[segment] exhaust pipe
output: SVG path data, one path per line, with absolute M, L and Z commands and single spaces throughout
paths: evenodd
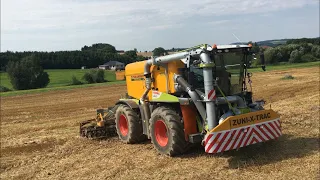
M 216 109 L 214 101 L 210 100 L 210 102 L 207 98 L 206 103 L 206 109 L 208 126 L 209 130 L 210 130 L 217 126 L 218 124 L 218 123 L 216 115 Z M 205 91 L 205 96 L 208 97 L 208 95 L 211 90 L 214 90 L 214 86 L 213 81 L 214 81 L 212 71 L 212 67 L 210 66 L 208 66 L 203 68 L 204 87 Z M 200 58 L 204 65 L 212 63 L 212 62 L 208 53 L 204 52 L 203 51 L 200 55 Z

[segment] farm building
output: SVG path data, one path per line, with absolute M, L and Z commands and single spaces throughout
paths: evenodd
M 121 55 L 125 53 L 125 51 L 123 50 L 117 50 L 117 53 Z
M 116 61 L 110 61 L 102 65 L 99 65 L 99 69 L 110 70 L 120 70 L 124 69 L 124 65 L 125 67 L 124 63 L 123 63 Z

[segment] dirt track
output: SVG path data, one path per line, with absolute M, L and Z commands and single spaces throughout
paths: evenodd
M 105 179 L 218 179 L 320 179 L 319 172 L 320 157 L 319 146 L 319 112 L 320 108 L 319 99 L 319 66 L 314 68 L 294 69 L 283 71 L 273 71 L 253 74 L 253 88 L 256 98 L 264 98 L 269 103 L 271 96 L 272 108 L 281 114 L 283 131 L 284 135 L 278 141 L 259 145 L 250 146 L 239 150 L 216 155 L 205 154 L 202 149 L 197 148 L 187 154 L 180 157 L 172 158 L 158 155 L 150 142 L 134 145 L 123 144 L 115 138 L 102 141 L 95 141 L 78 138 L 78 122 L 87 119 L 91 119 L 95 113 L 95 109 L 110 106 L 126 91 L 125 85 L 119 85 L 49 92 L 45 93 L 1 98 L 1 179 L 90 179 L 94 178 Z M 279 80 L 287 73 L 291 74 L 296 78 L 293 80 Z M 269 104 L 264 107 L 269 108 Z

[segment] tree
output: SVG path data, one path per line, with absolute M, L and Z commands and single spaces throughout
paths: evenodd
M 147 59 L 149 59 L 143 56 L 139 55 L 138 55 L 137 57 L 137 61 L 142 61 Z
M 5 71 L 9 61 L 17 62 L 24 58 L 32 55 L 39 60 L 40 66 L 45 69 L 78 69 L 85 65 L 88 68 L 94 68 L 106 62 L 116 60 L 125 63 L 125 64 L 141 60 L 143 60 L 143 58 L 137 56 L 133 51 L 137 52 L 136 48 L 123 54 L 119 54 L 113 45 L 105 43 L 97 43 L 89 46 L 87 45 L 83 46 L 81 50 L 69 51 L 43 52 L 34 52 L 30 51 L 20 52 L 14 52 L 8 51 L 4 52 L 0 52 L 0 70 Z M 310 54 L 314 57 L 320 59 L 320 38 L 303 38 L 301 39 L 296 39 L 288 40 L 286 45 L 278 45 L 273 49 L 258 47 L 261 42 L 257 43 L 251 41 L 248 43 L 252 43 L 252 51 L 255 53 L 261 52 L 266 49 L 266 63 L 271 64 L 281 62 L 288 62 L 290 58 L 291 52 L 297 49 L 302 52 L 302 55 Z M 161 47 L 153 49 L 153 56 L 161 56 L 165 54 L 168 54 L 167 51 L 180 51 L 187 48 L 173 48 L 166 50 Z M 269 46 L 275 46 L 275 45 L 269 42 Z M 268 45 L 268 43 L 263 43 L 264 45 Z M 148 51 L 140 51 L 144 53 Z M 307 59 L 308 55 L 304 58 Z
M 0 85 L 0 92 L 5 92 L 12 91 L 10 89 L 4 86 Z
M 314 45 L 311 50 L 312 55 L 317 58 L 320 58 L 320 46 L 318 45 Z
M 82 85 L 83 83 L 74 76 L 72 76 L 72 80 L 70 85 Z
M 256 42 L 254 43 L 251 41 L 250 41 L 247 43 L 252 45 L 252 47 L 251 51 L 255 53 L 258 53 L 260 50 L 260 48 Z
M 315 45 L 319 45 L 320 43 L 320 39 L 319 37 L 317 38 L 308 38 L 292 39 L 287 41 L 286 44 L 295 44 L 310 43 Z
M 255 53 L 258 53 L 260 50 L 260 48 L 256 42 L 255 42 L 252 47 L 252 51 Z
M 92 46 L 87 48 L 87 50 L 97 51 L 100 50 L 104 52 L 111 53 L 117 53 L 116 48 L 113 46 L 109 44 L 103 43 L 96 43 L 98 44 L 93 44 Z
M 86 72 L 83 76 L 82 79 L 86 81 L 86 82 L 90 84 L 93 83 L 99 83 L 106 82 L 106 80 L 104 78 L 104 70 L 98 69 L 100 70 L 91 70 L 90 72 Z
M 292 63 L 296 63 L 301 62 L 301 59 L 302 55 L 301 51 L 300 51 L 296 49 L 297 50 L 295 50 L 291 52 L 289 62 Z
M 131 51 L 127 51 L 123 54 L 129 57 L 131 62 L 132 62 L 136 61 L 137 57 L 137 54 L 135 50 L 129 50 Z
M 274 64 L 280 62 L 282 58 L 282 55 L 280 51 L 279 52 L 279 48 L 267 48 L 269 49 L 265 50 L 264 55 L 265 53 L 265 60 L 266 64 Z
M 160 47 L 156 48 L 151 52 L 153 52 L 153 56 L 160 56 L 167 55 L 168 54 L 166 50 L 164 48 Z
M 18 90 L 31 89 L 42 88 L 47 86 L 50 81 L 49 76 L 46 72 L 44 72 L 42 66 L 41 68 L 40 63 L 38 59 L 36 59 L 35 55 L 31 55 L 24 58 L 20 61 L 15 62 L 11 61 L 8 63 L 7 70 L 8 75 L 11 83 L 14 89 Z
M 88 46 L 85 45 L 85 46 L 81 48 L 81 51 L 88 50 Z
M 319 59 L 315 57 L 311 54 L 309 53 L 310 54 L 305 54 L 301 56 L 301 62 L 308 62 L 319 61 L 320 59 Z

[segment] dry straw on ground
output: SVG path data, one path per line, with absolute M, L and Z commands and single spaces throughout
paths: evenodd
M 272 108 L 281 114 L 283 131 L 284 135 L 278 141 L 246 147 L 237 151 L 232 151 L 216 155 L 205 154 L 201 148 L 195 148 L 185 155 L 174 158 L 158 155 L 150 142 L 134 145 L 123 144 L 115 138 L 102 141 L 95 141 L 78 138 L 78 122 L 87 119 L 91 119 L 95 113 L 95 109 L 110 106 L 126 91 L 125 85 L 120 85 L 48 92 L 44 93 L 1 98 L 1 179 L 90 179 L 94 178 L 105 179 L 247 179 L 319 179 L 319 93 L 319 67 L 314 68 L 294 69 L 283 71 L 275 71 L 253 74 L 253 87 L 255 98 L 263 98 L 267 99 L 266 109 L 272 101 Z M 284 75 L 290 73 L 296 78 L 289 81 L 280 80 Z

